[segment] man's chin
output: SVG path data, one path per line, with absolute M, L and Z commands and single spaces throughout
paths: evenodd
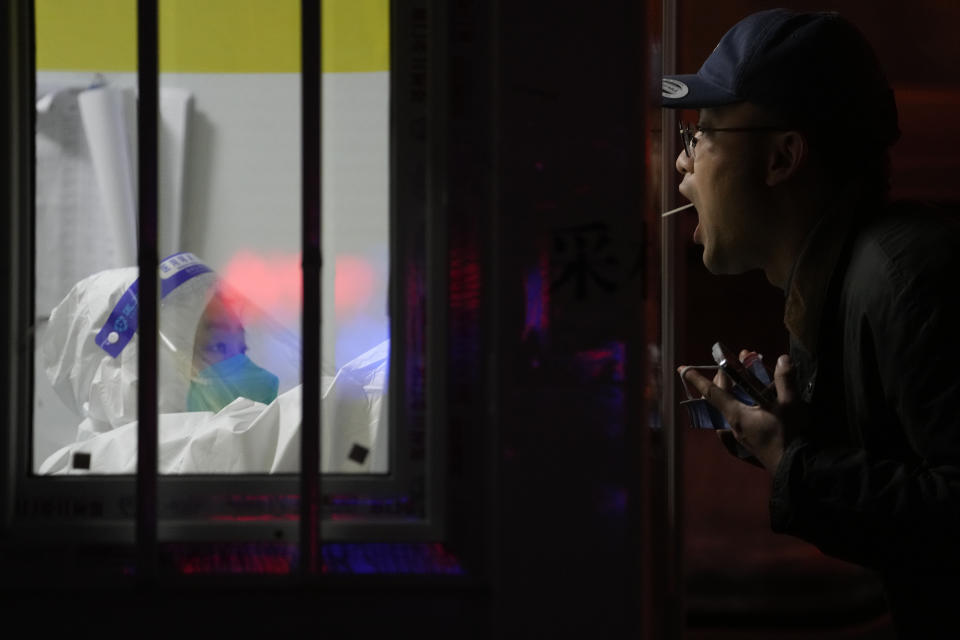
M 701 258 L 704 266 L 709 272 L 715 275 L 723 275 L 722 264 L 717 259 L 715 253 L 705 246 Z
M 715 275 L 738 275 L 744 273 L 749 270 L 736 262 L 731 260 L 725 259 L 713 252 L 705 250 L 702 259 L 704 265 L 709 272 Z

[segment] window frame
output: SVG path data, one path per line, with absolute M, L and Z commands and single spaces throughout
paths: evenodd
M 422 480 L 424 518 L 402 519 L 369 516 L 347 521 L 322 519 L 311 544 L 339 540 L 427 541 L 445 538 L 444 374 L 447 294 L 444 265 L 445 231 L 439 175 L 442 168 L 443 96 L 435 90 L 442 44 L 439 27 L 444 13 L 443 3 L 431 0 L 391 1 L 390 34 L 414 34 L 425 48 L 407 38 L 391 37 L 390 136 L 390 285 L 391 333 L 389 413 L 390 472 L 386 474 L 320 474 L 312 485 L 302 483 L 303 475 L 157 476 L 155 466 L 135 476 L 44 477 L 32 474 L 32 409 L 34 293 L 35 34 L 33 0 L 8 2 L 8 64 L 4 81 L 11 89 L 10 113 L 5 112 L 4 132 L 17 159 L 3 170 L 10 214 L 7 218 L 8 258 L 3 267 L 5 290 L 0 294 L 9 312 L 3 315 L 9 384 L 4 385 L 9 416 L 0 451 L 5 482 L 3 528 L 11 538 L 89 543 L 130 543 L 151 546 L 160 541 L 243 539 L 276 541 L 311 540 L 301 522 L 284 515 L 250 522 L 240 519 L 212 521 L 195 511 L 238 494 L 275 499 L 280 506 L 291 495 L 315 489 L 317 495 L 353 494 L 376 499 L 407 491 Z M 320 115 L 320 0 L 302 0 L 304 65 L 301 72 L 317 91 L 303 90 L 303 112 Z M 156 171 L 156 146 L 140 144 L 141 200 L 139 211 L 141 273 L 149 264 L 156 271 L 156 191 L 143 176 Z M 157 96 L 156 46 L 151 52 L 140 52 L 137 72 L 141 96 Z M 426 455 L 421 479 L 413 477 L 409 465 L 411 420 L 421 420 Z M 138 0 L 138 41 L 156 41 L 156 0 Z M 304 332 L 304 363 L 315 357 L 317 385 L 309 386 L 304 374 L 304 415 L 310 402 L 315 403 L 319 422 L 319 338 L 308 352 L 308 332 Z M 303 219 L 315 214 L 315 227 L 303 227 L 309 233 L 320 232 L 320 185 L 304 182 Z M 146 358 L 141 387 L 154 393 L 138 397 L 139 406 L 156 407 L 156 372 Z M 304 133 L 304 170 L 320 166 L 320 138 Z M 420 269 L 423 305 L 407 305 L 406 273 Z M 426 370 L 419 410 L 408 393 L 414 364 Z M 141 345 L 141 359 L 151 347 L 156 364 L 156 303 L 140 305 L 145 316 L 152 314 L 153 347 Z M 139 123 L 141 140 L 156 139 L 156 113 Z M 403 339 L 421 321 L 431 328 L 413 348 Z M 140 434 L 150 430 L 155 438 L 146 453 L 156 455 L 156 411 L 152 420 L 140 420 Z M 305 322 L 309 303 L 319 314 L 320 286 L 304 292 Z M 319 236 L 304 238 L 317 245 L 316 266 L 319 278 Z M 146 505 L 137 522 L 135 504 Z M 301 503 L 300 513 L 309 512 L 309 501 Z M 417 132 L 416 123 L 424 123 L 425 136 Z M 419 229 L 419 235 L 399 230 Z

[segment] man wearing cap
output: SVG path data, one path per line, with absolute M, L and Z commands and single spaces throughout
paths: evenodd
M 790 355 L 779 357 L 774 375 L 778 400 L 766 408 L 745 405 L 729 392 L 730 384 L 722 374 L 712 381 L 688 368 L 682 373 L 732 426 L 721 435 L 741 456 L 761 463 L 772 475 L 771 528 L 812 542 L 825 553 L 877 570 L 882 576 L 897 629 L 904 634 L 938 637 L 959 632 L 950 623 L 960 619 L 960 426 L 960 304 L 952 279 L 960 270 L 960 226 L 945 215 L 925 207 L 887 202 L 889 149 L 899 134 L 894 97 L 870 46 L 850 23 L 833 13 L 797 13 L 777 9 L 749 15 L 726 34 L 696 74 L 664 77 L 662 105 L 671 108 L 699 109 L 698 125 L 680 125 L 683 148 L 675 164 L 683 179 L 678 190 L 694 204 L 699 218 L 693 239 L 704 247 L 703 263 L 714 274 L 734 274 L 758 268 L 785 293 L 785 323 L 790 335 Z

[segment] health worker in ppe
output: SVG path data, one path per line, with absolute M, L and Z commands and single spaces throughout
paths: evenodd
M 159 464 L 160 473 L 263 473 L 296 472 L 299 459 L 300 391 L 299 380 L 300 340 L 219 280 L 212 270 L 191 253 L 177 253 L 161 262 L 158 354 Z M 41 351 L 52 386 L 69 409 L 82 417 L 75 442 L 62 447 L 41 465 L 39 473 L 134 473 L 136 469 L 137 320 L 137 268 L 102 271 L 79 282 L 52 313 Z M 385 453 L 374 448 L 374 440 L 386 444 L 383 414 L 388 341 L 346 365 L 338 374 L 323 377 L 324 421 L 322 470 L 361 473 L 386 464 Z
M 237 397 L 244 396 L 267 404 L 273 400 L 278 392 L 278 378 L 252 362 L 246 355 L 244 332 L 237 313 L 239 295 L 230 295 L 211 269 L 191 253 L 175 253 L 160 264 L 160 293 L 158 357 L 158 412 L 175 413 L 191 410 L 217 411 Z M 136 420 L 138 271 L 135 267 L 103 271 L 79 282 L 52 312 L 42 351 L 48 377 L 58 395 L 74 413 L 84 416 L 76 439 L 82 440 Z

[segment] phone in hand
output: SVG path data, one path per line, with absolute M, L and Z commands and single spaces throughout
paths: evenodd
M 741 362 L 737 355 L 720 342 L 716 342 L 712 348 L 712 354 L 716 363 L 729 377 L 734 384 L 734 393 L 741 400 L 748 404 L 758 405 L 765 408 L 770 406 L 776 401 L 776 390 L 769 373 L 763 364 L 759 356 L 754 356 Z

